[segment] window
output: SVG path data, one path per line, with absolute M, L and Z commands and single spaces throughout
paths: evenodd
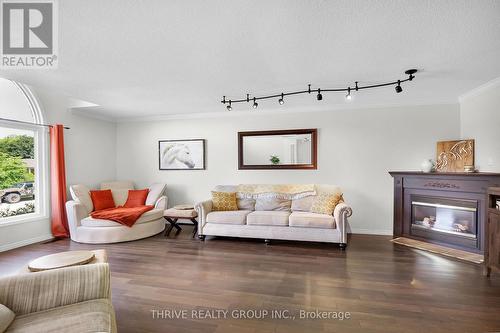
M 42 123 L 43 119 L 38 103 L 27 87 L 9 80 L 0 79 L 0 222 L 0 226 L 11 223 L 36 219 L 47 215 L 47 191 L 48 187 L 47 180 L 47 128 L 35 125 Z

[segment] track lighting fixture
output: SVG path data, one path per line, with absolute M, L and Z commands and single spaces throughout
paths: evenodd
M 396 93 L 401 93 L 403 90 L 400 84 L 401 82 L 402 81 L 398 80 L 398 83 L 396 87 L 395 88 Z
M 324 98 L 323 97 L 321 93 L 321 89 L 318 89 L 317 100 L 320 101 Z
M 417 69 L 410 69 L 405 71 L 405 74 L 408 75 L 408 78 L 390 82 L 383 83 L 364 86 L 359 86 L 357 81 L 355 81 L 355 87 L 324 89 L 311 89 L 311 84 L 309 84 L 306 90 L 295 91 L 278 94 L 255 97 L 257 96 L 251 98 L 248 93 L 245 99 L 227 100 L 225 95 L 220 103 L 229 104 L 226 106 L 228 111 L 232 111 L 232 103 L 250 102 L 250 99 L 253 99 L 253 108 L 257 108 L 258 106 L 257 100 L 276 98 L 279 97 L 278 101 L 280 105 L 284 105 L 284 97 L 286 96 L 303 94 L 307 93 L 311 94 L 311 92 L 317 91 L 317 100 L 320 101 L 323 99 L 322 92 L 347 92 L 346 96 L 346 100 L 351 100 L 352 98 L 351 90 L 353 89 L 357 92 L 362 90 L 396 85 L 395 90 L 398 94 L 403 91 L 401 83 L 412 81 L 415 77 L 414 73 L 417 73 Z
M 283 105 L 284 103 L 284 95 L 282 92 L 281 97 L 278 101 L 280 105 Z
M 350 90 L 351 92 L 351 88 L 349 86 L 348 88 L 348 92 L 345 98 L 346 98 L 347 101 L 351 101 L 352 100 L 352 96 Z

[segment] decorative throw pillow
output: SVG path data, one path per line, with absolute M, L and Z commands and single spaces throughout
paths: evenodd
M 115 203 L 112 195 L 112 191 L 108 189 L 109 190 L 91 190 L 90 193 L 94 208 L 94 211 L 97 211 L 110 208 L 115 208 Z
M 254 199 L 249 199 L 243 198 L 245 199 L 239 199 L 238 197 L 237 201 L 237 205 L 239 210 L 248 210 L 252 211 L 255 210 L 256 200 Z
M 321 193 L 317 195 L 314 199 L 312 203 L 311 210 L 309 210 L 313 213 L 332 215 L 337 204 L 342 201 L 342 194 Z
M 291 209 L 291 200 L 279 198 L 269 198 L 259 197 L 256 201 L 255 210 L 258 211 L 290 211 Z
M 297 211 L 310 212 L 312 205 L 315 196 L 311 195 L 305 197 L 297 199 L 292 199 L 291 210 L 293 211 Z
M 212 198 L 213 206 L 212 210 L 215 211 L 233 211 L 238 210 L 236 194 L 236 192 L 220 192 L 212 191 Z
M 92 200 L 90 195 L 90 191 L 88 187 L 84 185 L 80 184 L 78 184 L 70 186 L 70 193 L 72 197 L 73 200 L 78 202 L 82 204 L 86 208 L 87 212 L 88 213 L 92 212 L 94 209 Z
M 0 304 L 0 332 L 5 332 L 12 322 L 16 316 L 14 312 L 2 304 Z
M 128 190 L 122 189 L 111 189 L 114 202 L 116 207 L 124 205 L 128 197 Z
M 149 189 L 145 189 L 141 190 L 129 190 L 128 192 L 128 196 L 127 200 L 124 205 L 125 208 L 131 208 L 145 205 L 146 201 L 149 191 Z

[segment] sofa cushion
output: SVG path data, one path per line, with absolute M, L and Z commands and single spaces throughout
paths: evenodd
M 89 227 L 110 227 L 123 226 L 122 224 L 110 220 L 98 219 L 93 218 L 89 216 L 81 220 L 82 226 Z M 136 221 L 134 225 L 151 222 L 151 221 L 155 221 L 163 217 L 164 210 L 160 209 L 154 209 L 145 213 Z
M 242 225 L 246 224 L 247 215 L 251 213 L 251 211 L 245 210 L 237 210 L 233 211 L 215 211 L 208 213 L 206 219 L 207 223 L 227 224 Z
M 4 305 L 0 303 L 0 333 L 2 333 L 6 331 L 6 330 L 9 326 L 13 322 L 15 317 L 15 313 Z
M 157 201 L 164 193 L 166 189 L 166 184 L 162 183 L 155 183 L 150 186 L 149 187 L 149 192 L 146 201 L 146 205 L 155 205 Z
M 90 194 L 90 191 L 88 187 L 82 184 L 78 184 L 70 186 L 70 193 L 73 200 L 80 203 L 86 208 L 87 212 L 88 213 L 93 212 L 94 208 Z
M 212 209 L 215 211 L 233 211 L 238 210 L 237 201 L 235 192 L 222 192 L 212 191 L 212 201 L 213 205 Z
M 291 209 L 291 200 L 273 197 L 260 197 L 256 199 L 255 210 L 258 211 L 288 211 L 288 213 Z
M 123 189 L 130 190 L 134 189 L 134 185 L 133 182 L 129 181 L 111 181 L 109 182 L 102 182 L 100 186 L 101 190 L 110 189 Z
M 53 333 L 58 332 L 64 333 L 69 332 L 116 332 L 114 312 L 111 302 L 107 299 L 96 299 L 65 306 L 18 316 L 7 330 L 8 333 L 19 332 L 49 332 Z
M 316 196 L 308 196 L 301 198 L 297 199 L 293 199 L 291 205 L 291 210 L 294 211 L 304 211 L 309 212 L 312 206 L 313 201 L 315 197 Z
M 289 226 L 292 227 L 322 228 L 327 229 L 335 228 L 335 224 L 334 219 L 332 215 L 312 213 L 310 212 L 292 212 L 289 218 Z
M 247 225 L 252 225 L 275 226 L 289 226 L 289 220 L 290 212 L 286 211 L 255 211 L 247 215 Z
M 251 211 L 255 210 L 256 200 L 254 199 L 241 198 L 237 198 L 237 205 L 239 210 L 251 210 Z

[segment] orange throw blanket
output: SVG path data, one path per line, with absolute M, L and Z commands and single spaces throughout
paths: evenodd
M 130 208 L 126 208 L 122 206 L 92 212 L 90 217 L 97 219 L 102 219 L 111 220 L 119 223 L 128 227 L 132 227 L 135 223 L 142 215 L 148 211 L 152 210 L 154 207 L 150 205 L 146 206 L 141 206 Z

